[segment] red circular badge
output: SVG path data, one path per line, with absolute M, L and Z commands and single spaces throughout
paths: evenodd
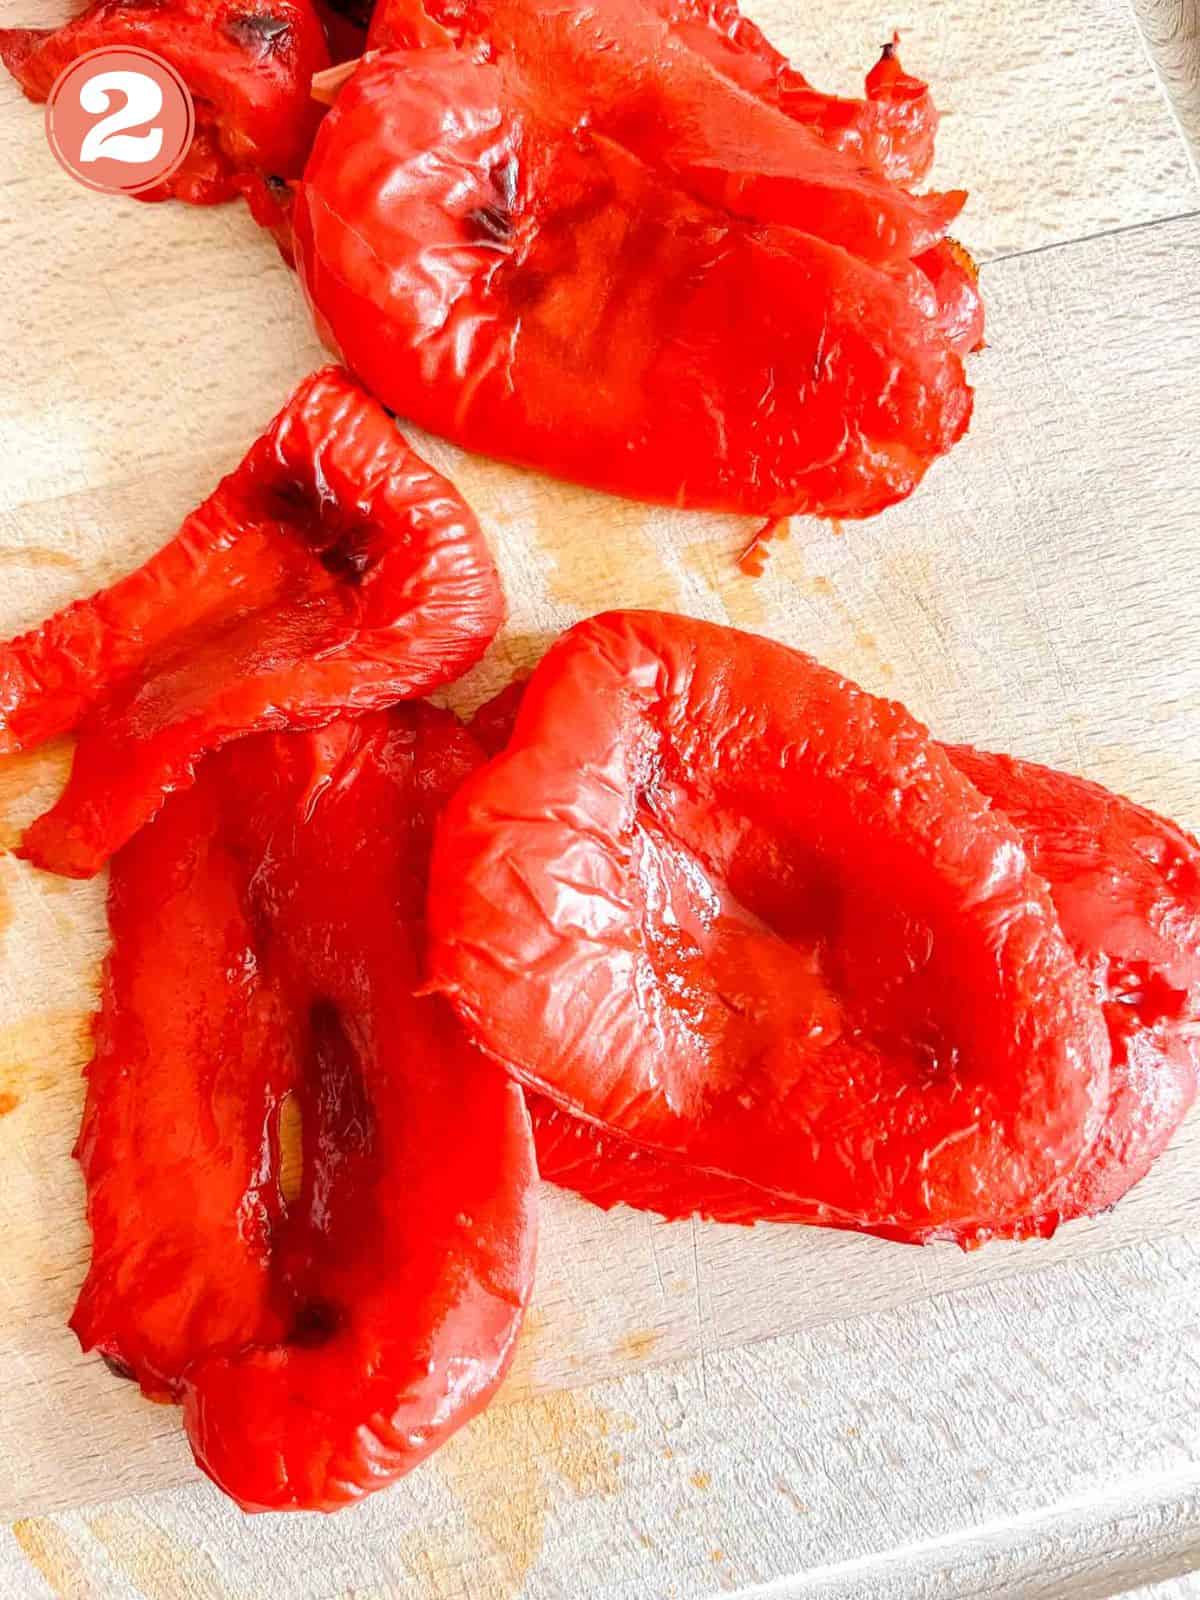
M 136 194 L 161 182 L 179 166 L 191 144 L 196 120 L 190 92 L 176 70 L 158 55 L 134 46 L 96 49 L 80 57 L 65 68 L 52 87 L 46 107 L 46 131 L 52 151 L 65 170 L 89 188 L 110 193 Z

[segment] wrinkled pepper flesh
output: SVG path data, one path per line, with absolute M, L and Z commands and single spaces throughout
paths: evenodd
M 432 981 L 456 1003 L 470 1034 L 530 1088 L 542 1174 L 597 1201 L 742 1222 L 768 1218 L 852 1227 L 906 1240 L 1030 1235 L 1110 1205 L 1147 1171 L 1194 1099 L 1200 1062 L 1200 848 L 1176 827 L 1096 786 L 1025 763 L 936 743 L 916 721 L 780 645 L 685 618 L 620 612 L 578 626 L 551 651 L 528 685 L 476 719 L 482 741 L 503 753 L 454 798 L 438 843 L 431 896 Z
M 156 1398 L 179 1402 L 197 1463 L 247 1510 L 336 1509 L 403 1475 L 488 1402 L 511 1358 L 533 1282 L 535 1170 L 527 1115 L 517 1086 L 467 1044 L 448 1006 L 420 997 L 429 847 L 436 814 L 481 754 L 451 714 L 417 704 L 299 734 L 260 734 L 207 758 L 193 787 L 177 796 L 114 858 L 108 904 L 112 938 L 78 1151 L 87 1185 L 93 1259 L 71 1322 L 81 1342 Z M 298 1111 L 303 1162 L 295 1192 L 286 1193 L 283 1123 L 287 1105 Z
M 812 90 L 732 7 L 673 0 L 608 0 L 584 7 L 539 7 L 513 0 L 461 5 L 389 0 L 374 13 L 368 53 L 322 123 L 295 199 L 296 265 L 323 338 L 390 408 L 471 448 L 645 500 L 778 517 L 801 511 L 839 518 L 868 516 L 906 495 L 967 429 L 972 403 L 962 357 L 982 340 L 982 315 L 973 265 L 945 236 L 965 198 L 961 191 L 915 195 L 903 186 L 927 169 L 936 117 L 924 86 L 904 72 L 890 46 L 860 101 L 840 101 Z
M 185 521 L 176 537 L 140 569 L 89 600 L 73 604 L 31 633 L 0 647 L 0 755 L 28 749 L 71 729 L 79 733 L 70 779 L 60 800 L 26 832 L 21 852 L 35 864 L 66 875 L 89 876 L 153 814 L 167 792 L 187 784 L 201 754 L 254 730 L 315 727 L 344 712 L 364 712 L 421 695 L 457 677 L 483 654 L 503 618 L 499 578 L 476 519 L 451 485 L 413 453 L 385 411 L 342 372 L 329 367 L 305 380 L 241 463 Z

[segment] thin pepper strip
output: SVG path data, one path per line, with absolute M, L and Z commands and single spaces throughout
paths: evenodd
M 384 410 L 338 369 L 326 368 L 304 381 L 239 466 L 183 524 L 178 535 L 138 571 L 0 649 L 0 755 L 31 748 L 59 733 L 79 730 L 71 777 L 59 802 L 27 831 L 21 853 L 40 867 L 74 876 L 89 876 L 155 812 L 167 792 L 187 784 L 201 754 L 254 730 L 318 726 L 343 712 L 363 712 L 420 695 L 457 677 L 483 654 L 503 618 L 503 600 L 497 573 L 476 519 L 451 485 L 414 454 Z
M 521 1092 L 466 1044 L 447 1006 L 419 997 L 428 855 L 435 816 L 480 754 L 450 714 L 417 704 L 303 734 L 259 735 L 206 759 L 195 787 L 178 796 L 114 859 L 108 906 L 112 938 L 79 1147 L 93 1238 L 92 1263 L 71 1322 L 79 1339 L 154 1397 L 179 1402 L 197 1463 L 247 1510 L 336 1509 L 405 1474 L 488 1402 L 510 1361 L 533 1283 L 536 1172 Z M 289 1102 L 300 1110 L 303 1167 L 297 1190 L 283 1192 L 280 1125 Z
M 978 1236 L 1053 1208 L 1094 1141 L 1108 1102 L 1110 1045 L 1102 1011 L 1061 930 L 1046 883 L 1033 872 L 1016 828 L 984 799 L 912 718 L 779 645 L 684 617 L 616 612 L 571 629 L 536 669 L 506 752 L 456 794 L 437 839 L 431 890 L 431 983 L 455 1003 L 471 1036 L 528 1086 L 580 1118 L 682 1162 L 770 1190 L 807 1219 L 913 1239 Z

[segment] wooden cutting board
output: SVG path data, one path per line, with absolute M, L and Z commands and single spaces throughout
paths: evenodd
M 961 235 L 983 260 L 990 344 L 972 365 L 978 405 L 972 434 L 908 504 L 843 533 L 798 520 L 758 582 L 739 575 L 732 558 L 753 527 L 741 519 L 651 510 L 470 457 L 434 439 L 423 444 L 478 509 L 503 569 L 512 619 L 489 658 L 448 698 L 470 708 L 574 618 L 614 605 L 659 605 L 742 625 L 803 647 L 874 691 L 899 697 L 939 733 L 1078 770 L 1200 828 L 1200 189 L 1188 144 L 1133 12 L 1120 0 L 1004 0 L 1000 4 L 763 0 L 749 8 L 818 80 L 848 91 L 894 24 L 906 33 L 905 62 L 930 77 L 946 112 L 937 177 L 973 190 Z M 963 1512 L 936 1454 L 917 1468 L 848 1462 L 817 1534 L 795 1509 L 814 1497 L 780 1468 L 786 1493 L 762 1498 L 729 1441 L 747 1424 L 730 1373 L 762 1343 L 764 1370 L 821 1369 L 823 1407 L 809 1417 L 823 1452 L 863 1393 L 821 1340 L 854 1337 L 874 1377 L 923 1360 L 922 1335 L 953 1305 L 991 1366 L 1013 1359 L 1016 1411 L 1052 1384 L 1072 1390 L 1057 1441 L 1065 1450 L 1113 1395 L 1113 1362 L 1088 1363 L 1114 1325 L 1104 1295 L 1137 1280 L 1144 1345 L 1183 1337 L 1166 1309 L 1200 1301 L 1200 1123 L 1194 1118 L 1155 1173 L 1111 1216 L 1070 1226 L 1053 1241 L 959 1255 L 798 1229 L 665 1225 L 626 1211 L 606 1218 L 570 1197 L 547 1192 L 537 1306 L 504 1399 L 522 1422 L 485 1422 L 356 1526 L 398 1540 L 387 1594 L 692 1595 L 811 1572 L 836 1558 L 955 1536 L 965 1521 L 1037 1513 L 1046 1478 L 993 1474 Z M 241 210 L 139 205 L 86 193 L 58 171 L 43 141 L 41 115 L 1 84 L 0 636 L 115 577 L 159 545 L 244 449 L 299 377 L 322 359 L 289 274 Z M 103 883 L 69 884 L 2 856 L 0 881 L 0 1518 L 21 1518 L 9 1556 L 36 1592 L 109 1593 L 63 1564 L 74 1535 L 42 1514 L 180 1483 L 194 1475 L 173 1411 L 149 1405 L 78 1348 L 64 1326 L 88 1258 L 80 1180 L 70 1157 L 104 930 Z M 666 1444 L 606 1446 L 612 1414 L 584 1397 L 623 1384 L 625 1416 L 661 1407 L 668 1374 L 697 1373 L 697 1413 L 721 1419 L 722 1468 L 691 1473 L 721 1534 L 683 1536 L 658 1487 L 674 1470 Z M 0 765 L 0 845 L 9 846 L 64 778 L 67 744 Z M 1004 1318 L 1029 1311 L 1048 1283 L 1071 1287 L 1061 1315 L 1090 1336 L 1052 1375 L 1029 1341 L 1005 1356 Z M 330 1594 L 377 1574 L 313 1533 L 294 1592 Z M 1147 33 L 1170 59 L 1179 117 L 1193 116 L 1186 38 L 1170 22 L 1189 7 L 1140 0 Z M 147 1587 L 143 1542 L 109 1528 L 104 1559 L 147 1593 L 249 1593 L 225 1573 L 179 1589 Z M 1102 1495 L 1151 1460 L 1089 1436 L 1073 1492 Z M 512 1532 L 512 1439 L 527 1458 L 558 1463 L 528 1494 L 536 1536 Z M 995 1430 L 997 1398 L 966 1365 L 954 1426 Z M 1183 1374 L 1160 1382 L 1141 1425 L 1155 1449 L 1186 1393 Z M 585 1501 L 612 1549 L 573 1581 L 582 1540 L 566 1508 Z M 238 1556 L 278 1595 L 293 1581 L 264 1533 Z M 436 1483 L 458 1509 L 454 1552 L 424 1536 Z M 903 1507 L 919 1487 L 957 1507 L 944 1526 Z M 37 0 L 1 0 L 0 23 L 55 21 Z M 803 1385 L 772 1403 L 779 1428 L 803 1422 Z M 848 1509 L 878 1479 L 881 1511 L 864 1529 Z M 562 1416 L 589 1441 L 570 1470 Z M 1200 1458 L 1196 1439 L 1178 1460 L 1186 1477 Z M 492 1491 L 477 1488 L 490 1438 Z

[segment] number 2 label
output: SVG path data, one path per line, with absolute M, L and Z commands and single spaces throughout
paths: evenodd
M 194 133 L 195 119 L 191 95 L 176 69 L 161 57 L 139 47 L 129 46 L 94 50 L 72 62 L 56 80 L 47 102 L 46 125 L 51 149 L 61 165 L 84 186 L 105 192 L 135 194 L 163 184 L 185 157 Z
M 159 156 L 163 143 L 163 128 L 157 126 L 140 135 L 127 134 L 124 130 L 145 125 L 157 117 L 163 107 L 163 93 L 158 83 L 146 73 L 121 70 L 99 72 L 85 79 L 79 90 L 79 101 L 83 111 L 94 114 L 108 111 L 114 93 L 124 95 L 124 104 L 94 124 L 83 138 L 78 160 L 82 163 L 91 163 L 101 159 L 114 160 L 126 164 L 152 163 Z

